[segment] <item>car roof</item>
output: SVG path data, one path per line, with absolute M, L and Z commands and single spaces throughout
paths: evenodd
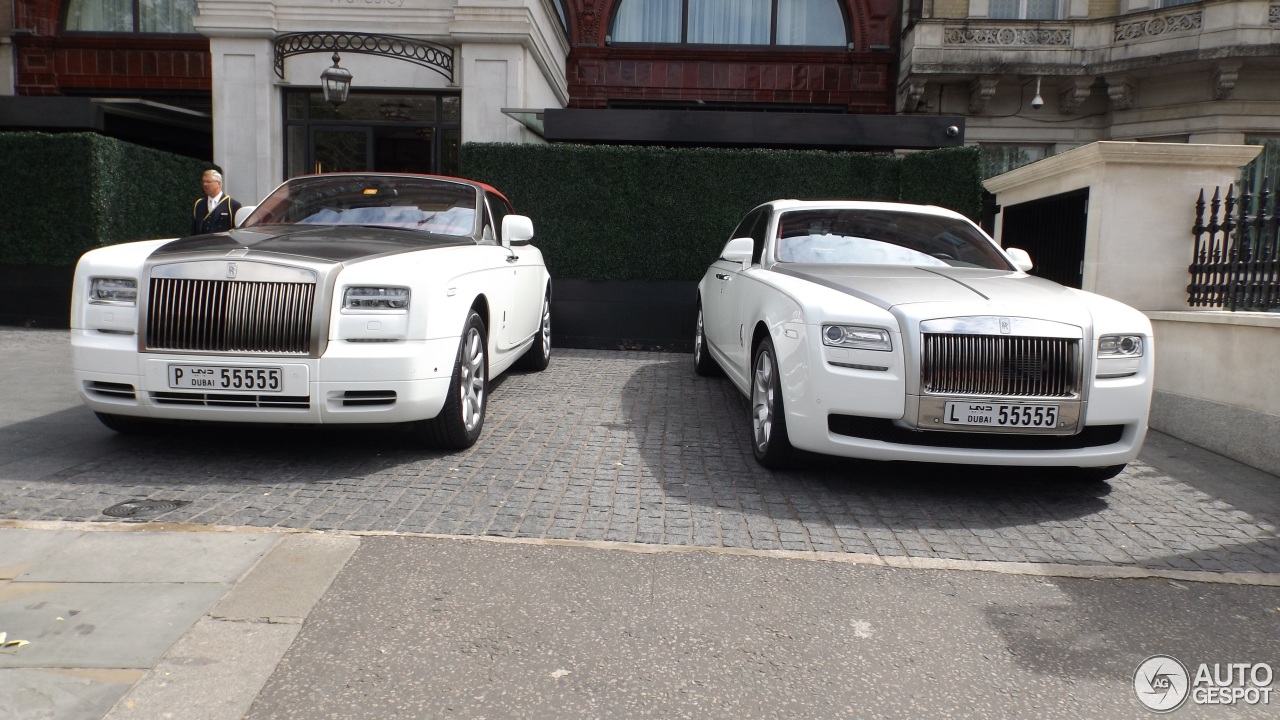
M 905 203 L 874 201 L 842 200 L 808 200 L 782 199 L 763 204 L 779 211 L 806 209 L 828 209 L 873 210 L 925 214 L 957 219 L 967 219 L 964 215 L 948 209 L 936 206 Z

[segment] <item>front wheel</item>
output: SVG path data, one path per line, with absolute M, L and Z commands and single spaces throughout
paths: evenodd
M 770 339 L 764 338 L 756 349 L 754 356 L 751 395 L 752 431 L 753 451 L 758 462 L 765 467 L 777 469 L 787 465 L 792 455 L 792 448 L 788 437 L 775 350 Z
M 452 379 L 444 406 L 437 417 L 421 423 L 422 434 L 429 445 L 450 450 L 461 450 L 471 447 L 479 438 L 484 422 L 487 393 L 487 336 L 483 319 L 473 310 L 469 315 L 463 330 Z
M 703 308 L 700 301 L 697 308 L 697 319 L 693 355 L 695 373 L 701 376 L 714 376 L 722 374 L 722 370 L 718 363 L 710 356 L 705 332 Z
M 544 300 L 540 325 L 531 347 L 517 360 L 516 367 L 537 372 L 544 370 L 548 367 L 551 353 L 551 321 L 549 295 Z

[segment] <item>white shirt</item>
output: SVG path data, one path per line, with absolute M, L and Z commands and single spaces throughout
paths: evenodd
M 217 196 L 207 197 L 207 208 L 210 212 L 214 207 L 215 208 L 224 196 L 224 193 L 220 192 Z

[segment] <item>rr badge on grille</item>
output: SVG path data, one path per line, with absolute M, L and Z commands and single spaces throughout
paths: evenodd
M 227 279 L 235 279 L 237 275 L 237 263 L 228 263 L 226 275 Z
M 1000 333 L 1006 335 L 1011 333 L 1011 320 L 1008 318 L 1000 318 L 999 325 Z

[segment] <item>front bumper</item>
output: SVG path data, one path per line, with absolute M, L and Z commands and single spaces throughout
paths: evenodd
M 71 334 L 74 377 L 77 388 L 86 405 L 96 412 L 162 419 L 270 423 L 336 424 L 409 422 L 438 416 L 446 398 L 458 350 L 457 338 L 393 342 L 330 342 L 322 358 L 241 356 L 176 353 L 139 353 L 135 335 L 75 330 Z M 169 365 L 280 368 L 282 389 L 273 393 L 230 390 L 196 391 L 169 387 Z
M 867 369 L 868 363 L 859 361 L 860 368 L 843 366 L 826 361 L 821 353 L 803 374 L 794 371 L 791 376 L 804 378 L 804 382 L 794 383 L 784 399 L 789 441 L 799 449 L 823 454 L 871 460 L 1014 466 L 1066 466 L 1095 467 L 1125 464 L 1136 458 L 1145 439 L 1152 389 L 1149 363 L 1135 376 L 1114 379 L 1094 378 L 1085 401 L 1060 401 L 1043 399 L 989 398 L 989 402 L 1021 402 L 1072 406 L 1071 415 L 1079 414 L 1078 433 L 1070 435 L 1003 430 L 996 432 L 915 429 L 917 422 L 923 425 L 921 407 L 943 406 L 946 400 L 979 401 L 975 398 L 931 396 L 923 400 L 905 393 L 905 369 L 899 362 L 886 362 L 886 369 Z

